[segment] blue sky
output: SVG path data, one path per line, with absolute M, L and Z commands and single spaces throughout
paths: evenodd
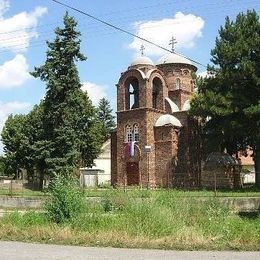
M 169 42 L 172 35 L 177 39 L 176 51 L 201 63 L 207 65 L 210 61 L 210 51 L 214 46 L 219 27 L 224 24 L 226 15 L 234 19 L 239 12 L 244 12 L 248 9 L 255 9 L 258 13 L 260 9 L 260 0 L 213 0 L 192 0 L 137 0 L 125 1 L 113 0 L 109 1 L 101 0 L 90 1 L 74 0 L 59 0 L 62 2 L 73 6 L 95 16 L 165 47 L 170 49 Z M 49 0 L 0 0 L 0 131 L 9 113 L 26 113 L 45 96 L 45 86 L 40 80 L 32 78 L 28 73 L 36 66 L 43 64 L 45 58 L 46 40 L 52 40 L 54 36 L 53 32 L 56 27 L 62 25 L 62 17 L 67 9 Z M 117 31 L 80 14 L 69 10 L 70 15 L 74 16 L 78 22 L 78 28 L 82 34 L 82 52 L 88 57 L 87 61 L 78 64 L 80 78 L 95 106 L 99 99 L 104 96 L 110 100 L 112 107 L 116 110 L 116 90 L 115 85 L 120 77 L 120 73 L 125 71 L 135 56 L 140 54 L 139 50 L 142 43 L 130 36 Z M 164 53 L 161 49 L 156 48 L 144 42 L 145 48 L 145 54 L 155 61 L 159 59 Z M 205 71 L 204 67 L 198 66 L 198 73 Z M 2 149 L 0 142 L 0 154 Z

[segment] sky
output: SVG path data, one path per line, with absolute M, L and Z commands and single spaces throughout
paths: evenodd
M 28 113 L 34 105 L 39 103 L 45 96 L 45 84 L 38 79 L 33 78 L 29 73 L 35 67 L 43 64 L 46 57 L 46 41 L 54 40 L 54 32 L 55 28 L 62 25 L 62 20 L 66 10 L 78 21 L 78 29 L 81 33 L 81 51 L 87 56 L 87 60 L 77 64 L 83 91 L 87 91 L 94 105 L 98 104 L 99 99 L 105 97 L 110 101 L 112 108 L 116 111 L 116 84 L 122 72 L 126 70 L 136 56 L 140 56 L 140 48 L 143 43 L 145 48 L 144 55 L 149 57 L 155 62 L 166 52 L 156 47 L 107 26 L 74 11 L 65 8 L 50 0 L 0 0 L 0 132 L 9 114 Z M 71 0 L 59 0 L 74 7 L 121 28 L 166 48 L 171 49 L 169 43 L 172 36 L 177 39 L 176 52 L 205 65 L 210 63 L 210 50 L 214 48 L 215 42 L 220 26 L 224 24 L 226 15 L 233 20 L 239 12 L 245 12 L 249 9 L 255 9 L 259 14 L 260 8 L 260 0 L 254 0 L 158 0 L 133 0 L 129 1 L 123 0 L 97 0 L 93 1 Z M 198 68 L 198 73 L 205 73 L 205 67 L 195 64 Z M 0 140 L 0 155 L 3 147 Z

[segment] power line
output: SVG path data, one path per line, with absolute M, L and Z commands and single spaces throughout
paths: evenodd
M 66 4 L 56 0 L 50 0 L 58 4 L 68 8 L 84 15 L 87 16 L 92 19 L 101 23 L 114 29 L 122 32 L 138 39 L 148 43 L 159 48 L 168 52 L 172 53 L 172 51 L 151 41 L 137 35 L 119 27 L 107 22 L 96 17 L 92 15 L 81 10 Z M 208 67 L 201 63 L 177 53 L 174 53 L 182 57 L 186 58 L 194 63 L 204 67 Z
M 2 43 L 6 41 L 7 46 L 2 46 L 0 45 L 0 53 L 4 53 L 9 52 L 9 49 L 14 49 L 15 52 L 25 50 L 29 47 L 32 48 L 37 47 L 44 46 L 46 42 L 48 37 L 47 37 L 49 30 L 45 31 L 41 31 L 40 37 L 30 39 L 33 36 L 23 36 L 9 37 L 1 40 L 1 43 Z M 91 31 L 87 30 L 87 33 L 92 33 L 86 37 L 88 38 L 93 37 L 99 36 L 98 35 L 102 34 L 102 36 L 105 36 L 113 34 L 112 32 L 108 32 L 108 29 L 105 28 L 100 30 L 100 29 L 96 30 L 97 26 L 91 27 L 93 26 L 87 27 L 85 25 L 84 29 L 91 29 L 89 30 Z M 21 39 L 26 39 L 31 40 L 32 44 L 28 45 L 27 43 L 23 43 L 9 44 L 12 42 L 18 42 L 16 41 Z M 166 26 L 176 24 L 180 24 L 180 22 L 176 22 L 176 21 L 163 25 Z M 146 26 L 144 27 L 148 29 L 156 27 L 161 25 L 155 25 L 153 26 Z M 39 39 L 43 39 L 40 42 Z M 46 32 L 44 33 L 42 35 L 42 32 Z M 87 38 L 83 36 L 82 38 Z M 46 37 L 42 36 L 46 35 Z M 181 54 L 178 55 L 182 56 Z
M 9 42 L 6 44 L 9 44 L 11 42 L 17 42 L 17 39 L 29 39 L 35 37 L 30 35 L 30 32 L 26 32 L 25 30 L 34 29 L 38 28 L 43 27 L 54 24 L 59 24 L 57 23 L 51 23 L 53 24 L 48 24 L 34 27 L 30 27 L 12 31 L 0 32 L 1 43 L 5 42 Z M 94 23 L 83 27 L 84 30 L 88 29 L 87 30 L 88 33 L 93 31 L 93 34 L 101 33 L 104 31 L 106 31 L 106 29 L 97 31 L 97 25 L 96 27 Z M 168 26 L 187 23 L 190 23 L 190 21 L 181 21 L 183 22 L 177 21 L 171 21 L 167 23 L 164 23 L 164 26 Z M 6 36 L 6 34 L 11 34 L 14 32 L 24 32 L 24 34 L 22 34 L 10 37 L 11 36 Z M 154 28 L 162 25 L 158 24 L 158 25 L 154 25 L 144 26 L 143 28 L 147 29 Z M 40 31 L 41 33 L 41 37 L 43 32 L 45 36 L 46 34 L 47 36 L 46 32 L 53 32 L 50 30 L 46 30 L 42 31 Z M 125 22 L 130 20 L 132 18 L 130 17 L 127 17 L 130 19 L 126 19 L 126 17 L 124 17 L 123 21 Z M 123 19 L 116 19 L 116 21 L 120 21 Z M 125 23 L 120 22 L 119 24 L 123 25 Z M 4 35 L 2 38 L 1 35 Z M 133 19 L 135 16 L 132 17 Z M 118 12 L 113 12 L 116 13 Z M 214 14 L 216 13 L 215 11 Z M 18 45 L 20 44 L 15 44 Z
M 9 46 L 0 46 L 0 53 L 8 52 L 8 49 L 15 49 L 15 51 L 24 50 L 29 47 L 27 43 L 17 43 L 17 41 L 22 39 L 26 40 L 27 39 L 32 41 L 33 45 L 30 44 L 30 48 L 33 47 L 37 47 L 45 44 L 38 39 L 43 39 L 45 43 L 47 37 L 44 39 L 43 35 L 49 35 L 49 30 L 41 31 L 40 36 L 34 39 L 31 39 L 32 36 L 26 35 L 32 33 L 25 31 L 31 29 L 33 34 L 35 28 L 45 27 L 54 24 L 58 24 L 59 22 L 53 23 L 42 25 L 24 28 L 16 30 L 10 31 L 0 32 L 1 43 L 5 42 Z M 113 19 L 113 22 L 120 21 L 119 23 L 121 26 L 130 21 L 138 17 L 142 17 L 143 20 L 147 15 L 152 13 L 153 19 L 158 15 L 162 16 L 162 12 L 165 14 L 170 12 L 170 8 L 165 8 L 168 7 L 174 6 L 172 5 L 177 3 L 175 2 L 162 3 L 154 5 L 147 6 L 127 9 L 105 13 L 104 16 L 108 17 L 112 14 L 120 13 L 122 17 L 122 12 L 128 12 L 128 15 L 123 18 L 119 16 L 115 19 Z M 97 24 L 94 22 L 83 26 L 85 27 L 81 29 L 87 32 L 85 33 L 92 35 L 88 35 L 88 38 L 97 36 L 102 33 L 102 36 L 106 35 L 110 35 L 112 32 L 108 33 L 109 28 L 102 29 L 97 27 Z M 212 4 L 208 3 L 207 7 L 214 5 L 214 8 L 208 8 L 212 11 L 207 12 L 207 15 L 217 14 L 215 7 L 216 3 Z M 192 10 L 200 9 L 200 5 L 193 5 L 188 8 L 186 7 L 182 7 L 182 10 Z M 217 3 L 219 10 L 223 7 L 227 10 L 227 6 L 225 1 L 221 1 Z M 165 26 L 169 26 L 182 23 L 177 21 L 173 21 L 163 25 Z M 137 12 L 133 15 L 129 15 L 130 11 L 143 10 L 146 9 L 146 12 Z M 147 29 L 153 28 L 161 25 L 144 26 Z M 188 59 L 195 63 L 199 63 L 188 58 L 183 55 L 177 54 Z M 191 0 L 182 0 L 182 4 L 184 2 L 188 3 Z M 18 35 L 16 34 L 23 31 L 25 35 Z M 151 9 L 156 6 L 156 11 Z M 158 8 L 163 6 L 162 10 Z M 77 20 L 86 20 L 84 18 Z M 14 45 L 10 43 L 16 42 Z M 235 0 L 230 0 L 231 3 Z M 248 1 L 248 3 L 254 3 L 252 2 Z M 16 33 L 15 37 L 12 36 Z M 119 26 L 117 22 L 117 27 Z
M 21 31 L 34 30 L 34 29 L 48 26 L 49 27 L 51 25 L 57 24 L 60 22 L 54 22 L 56 23 L 52 23 L 40 25 L 35 26 L 25 27 L 20 29 L 7 31 L 0 32 L 0 35 L 3 35 L 16 33 Z
M 128 15 L 131 11 L 146 9 L 145 13 L 135 12 L 135 15 L 125 16 L 121 17 L 117 17 L 117 19 L 113 19 L 114 23 L 116 21 L 121 21 L 119 24 L 123 25 L 125 22 L 130 21 L 135 18 L 140 17 L 142 17 L 143 20 L 145 15 L 149 14 L 149 8 L 150 10 L 154 7 L 156 7 L 156 12 L 152 12 L 152 14 L 156 14 L 153 18 L 157 17 L 157 13 L 159 15 L 161 15 L 164 10 L 164 14 L 172 12 L 169 8 L 164 8 L 167 6 L 171 6 L 177 2 L 175 0 L 174 3 L 170 2 L 153 5 L 134 8 L 126 9 L 105 13 L 102 15 L 108 16 L 119 13 L 121 14 L 128 11 Z M 0 38 L 1 36 L 2 35 L 13 34 L 18 32 L 22 32 L 29 33 L 25 31 L 28 30 L 33 30 L 38 28 L 45 27 L 56 24 L 59 24 L 59 22 L 54 22 L 56 23 L 51 23 L 37 26 L 27 27 L 15 30 L 0 32 Z M 212 11 L 207 11 L 207 15 L 217 14 L 215 8 L 217 4 L 217 7 L 221 8 L 221 13 L 223 13 L 221 7 L 225 7 L 226 11 L 228 6 L 226 1 L 220 1 L 217 3 L 207 3 L 207 8 L 208 8 Z M 189 11 L 198 9 L 201 10 L 200 5 L 197 4 L 196 6 L 190 6 L 189 8 L 185 7 L 186 8 L 182 7 L 182 11 L 184 10 Z M 14 37 L 7 37 L 3 40 L 1 38 L 1 42 L 5 41 L 9 41 L 9 39 L 17 39 L 17 35 Z M 89 24 L 88 29 L 92 29 L 95 30 L 96 28 L 95 23 L 91 24 Z M 173 22 L 169 23 L 169 25 L 174 24 L 180 24 L 180 22 Z M 233 4 L 232 2 L 236 0 L 230 0 L 232 5 L 232 10 L 234 10 Z M 182 0 L 182 4 L 184 2 L 190 2 L 190 0 Z M 156 26 L 154 26 L 147 26 L 144 28 L 152 28 Z M 158 9 L 157 7 L 163 7 L 163 11 Z M 249 0 L 247 3 L 251 3 Z M 212 9 L 213 9 L 215 10 L 213 12 Z M 238 1 L 242 1 L 244 0 L 240 0 Z M 255 2 L 254 0 L 251 2 Z M 205 6 L 205 4 L 202 5 Z M 86 29 L 86 27 L 83 28 Z
M 107 17 L 116 14 L 128 13 L 127 20 L 125 14 L 122 18 L 113 19 L 113 21 L 122 20 L 125 22 L 135 18 L 141 17 L 143 20 L 145 15 L 150 14 L 155 14 L 154 19 L 157 15 L 161 15 L 163 11 L 166 14 L 171 14 L 172 12 L 169 7 L 174 5 L 179 2 L 183 3 L 184 2 L 188 3 L 192 0 L 181 0 L 179 1 L 169 2 L 152 5 L 120 10 L 111 12 L 103 13 L 98 14 Z M 227 3 L 226 0 L 223 0 L 216 3 L 198 4 L 189 6 L 189 8 L 181 6 L 181 11 L 191 11 L 196 12 L 197 10 L 201 11 L 201 6 L 205 7 L 206 6 L 209 10 L 201 16 L 216 14 L 220 13 L 223 14 L 223 9 L 224 7 L 226 12 L 228 4 L 231 4 L 228 6 L 233 8 L 230 10 L 234 10 L 234 3 L 232 2 L 236 2 L 236 6 L 235 7 L 239 7 L 239 4 L 237 2 L 242 2 L 245 0 L 231 0 Z M 53 23 L 21 28 L 21 29 L 0 32 L 0 35 L 10 34 L 22 31 L 31 30 L 56 24 L 61 23 L 57 21 Z M 255 4 L 255 8 L 260 5 L 256 0 L 250 0 L 252 1 L 247 1 L 247 5 L 251 4 Z M 150 10 L 154 10 L 152 9 L 156 7 L 156 11 L 149 13 Z M 130 12 L 135 12 L 135 15 L 129 15 Z M 141 10 L 145 10 L 145 12 L 136 12 L 136 10 L 140 11 Z M 220 12 L 216 12 L 216 8 L 217 6 Z M 163 7 L 162 11 L 158 7 Z

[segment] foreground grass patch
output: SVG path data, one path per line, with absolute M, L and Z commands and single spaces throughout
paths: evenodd
M 84 212 L 78 214 L 68 222 L 61 224 L 54 224 L 49 221 L 44 213 L 29 212 L 23 215 L 15 213 L 5 215 L 0 221 L 0 239 L 5 240 L 34 241 L 48 243 L 94 246 L 109 246 L 118 247 L 141 248 L 182 249 L 192 250 L 196 249 L 213 250 L 260 250 L 260 218 L 258 214 L 252 218 L 231 213 L 212 198 L 201 202 L 193 198 L 180 198 L 169 192 L 144 192 L 137 194 L 114 190 L 104 193 L 100 201 L 89 202 Z

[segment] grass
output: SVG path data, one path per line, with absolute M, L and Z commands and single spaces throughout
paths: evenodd
M 182 197 L 208 197 L 208 198 L 217 196 L 218 197 L 260 197 L 260 188 L 249 187 L 237 190 L 218 190 L 215 195 L 215 192 L 211 190 L 192 190 L 188 191 L 173 189 L 168 190 L 173 196 Z M 163 189 L 149 190 L 143 189 L 143 190 L 135 188 L 129 189 L 128 187 L 127 192 L 129 195 L 137 197 L 140 196 L 144 196 L 145 193 L 147 197 L 151 195 L 148 194 L 152 193 L 163 194 L 167 190 Z M 112 188 L 110 189 L 88 188 L 84 190 L 84 193 L 86 197 L 102 197 L 105 192 L 113 190 Z
M 236 190 L 218 190 L 216 194 L 217 197 L 260 197 L 260 189 L 252 187 L 247 187 L 242 189 Z M 9 189 L 5 188 L 0 188 L 0 196 L 9 196 L 11 195 L 15 197 L 37 197 L 48 196 L 47 190 L 43 191 L 37 191 L 26 188 L 20 189 L 13 189 L 11 194 Z M 181 197 L 215 197 L 214 191 L 210 190 L 200 190 L 186 191 L 174 189 L 169 190 L 174 196 Z M 88 188 L 84 190 L 85 197 L 102 197 L 104 193 L 109 192 L 114 189 L 113 188 Z M 165 189 L 159 189 L 151 191 L 145 189 L 141 190 L 136 188 L 128 188 L 126 192 L 132 196 L 139 196 L 139 194 L 144 194 L 146 193 L 148 197 L 150 193 L 155 193 L 159 194 L 165 192 Z
M 5 215 L 0 221 L 0 239 L 5 240 L 11 240 L 91 246 L 105 246 L 137 248 L 179 249 L 192 250 L 260 250 L 260 217 L 258 213 L 251 216 L 244 214 L 235 214 L 230 212 L 213 198 L 206 199 L 203 203 L 191 196 L 177 196 L 180 191 L 161 191 L 131 190 L 125 192 L 121 190 L 106 190 L 101 193 L 99 202 L 89 201 L 85 211 L 72 218 L 70 222 L 62 224 L 55 224 L 49 221 L 45 213 L 29 211 L 24 214 L 16 212 Z
M 29 189 L 25 188 L 21 189 L 13 189 L 12 192 L 7 188 L 1 188 L 0 191 L 0 196 L 6 196 L 23 197 L 38 197 L 45 196 L 48 194 L 45 192 L 40 191 L 36 191 Z

